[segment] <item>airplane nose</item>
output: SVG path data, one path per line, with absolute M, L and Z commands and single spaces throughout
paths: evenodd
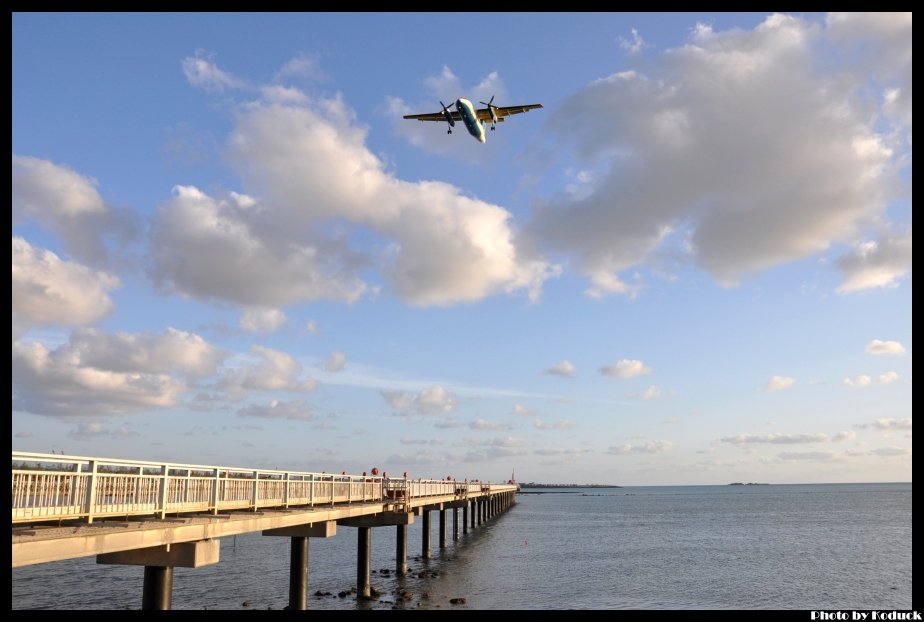
M 484 144 L 486 141 L 486 139 L 484 135 L 483 134 L 479 136 L 479 139 L 480 143 Z

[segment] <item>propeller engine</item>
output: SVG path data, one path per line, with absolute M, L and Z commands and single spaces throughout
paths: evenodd
M 446 105 L 440 100 L 440 102 L 442 109 L 442 113 L 445 119 L 450 127 L 447 132 L 448 134 L 452 134 L 452 127 L 454 127 L 454 121 L 452 117 L 452 113 L 451 113 Z
M 493 94 L 488 103 L 481 101 L 479 102 L 487 107 L 491 115 L 492 119 L 492 123 L 491 130 L 495 130 L 498 119 L 496 111 L 497 107 L 493 105 L 494 96 Z

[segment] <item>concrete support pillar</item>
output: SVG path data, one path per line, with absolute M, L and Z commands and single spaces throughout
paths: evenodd
M 423 519 L 422 524 L 422 547 L 421 556 L 425 559 L 429 559 L 431 555 L 430 536 L 431 536 L 430 529 L 430 511 L 426 508 L 421 509 L 423 513 L 422 515 Z
M 407 533 L 408 525 L 396 525 L 396 574 L 399 576 L 405 576 L 407 573 Z
M 371 527 L 358 527 L 357 556 L 357 598 L 369 598 L 371 595 Z
M 309 537 L 291 537 L 290 558 L 289 610 L 306 610 L 308 606 L 308 579 L 309 557 Z
M 469 507 L 470 503 L 466 500 L 465 504 L 463 505 L 462 512 L 462 521 L 463 533 L 467 533 L 469 526 L 469 518 L 468 520 L 469 512 Z
M 144 573 L 142 610 L 171 610 L 173 574 L 173 567 L 144 566 Z
M 459 508 L 454 506 L 453 511 L 453 540 L 456 541 L 458 540 L 460 536 L 459 513 Z
M 446 548 L 447 540 L 446 509 L 439 509 L 439 548 L 441 549 Z

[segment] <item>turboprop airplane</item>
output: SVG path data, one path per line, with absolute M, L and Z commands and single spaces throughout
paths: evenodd
M 434 113 L 410 115 L 405 115 L 403 119 L 415 119 L 421 121 L 447 122 L 449 126 L 447 133 L 451 134 L 456 121 L 462 121 L 469 133 L 481 143 L 485 143 L 485 122 L 491 121 L 491 131 L 495 130 L 496 124 L 504 121 L 506 117 L 514 114 L 523 113 L 533 109 L 542 108 L 543 104 L 534 104 L 518 106 L 500 107 L 493 105 L 494 96 L 487 102 L 479 102 L 487 107 L 476 110 L 470 100 L 463 98 L 457 99 L 455 103 L 456 112 L 450 111 L 450 106 L 445 105 L 441 100 L 442 111 Z

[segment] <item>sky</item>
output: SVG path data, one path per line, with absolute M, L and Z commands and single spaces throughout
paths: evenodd
M 195 464 L 356 473 L 372 469 L 421 477 L 547 482 L 634 485 L 912 481 L 911 14 L 273 14 L 12 14 L 12 445 L 14 450 Z M 489 101 L 501 106 L 541 103 L 545 107 L 508 118 L 480 144 L 461 128 L 401 119 L 403 114 L 439 112 L 439 101 Z

